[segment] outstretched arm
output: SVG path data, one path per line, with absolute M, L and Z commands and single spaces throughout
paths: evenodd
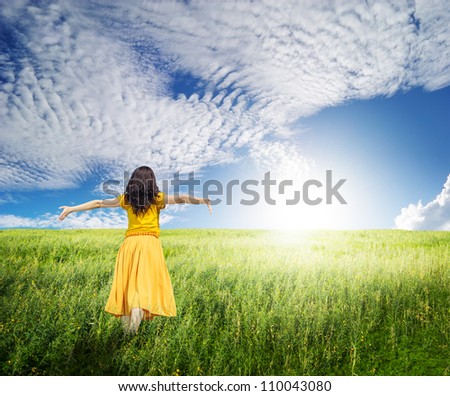
M 113 208 L 119 206 L 119 198 L 114 198 L 112 199 L 98 200 L 94 200 L 75 206 L 60 206 L 59 208 L 63 210 L 59 217 L 60 222 L 71 213 L 76 212 L 90 210 L 98 208 Z
M 211 215 L 212 213 L 212 207 L 209 198 L 200 198 L 198 197 L 183 194 L 175 196 L 169 195 L 170 196 L 164 195 L 164 203 L 167 204 L 180 204 L 187 203 L 197 205 L 202 204 L 206 204 Z

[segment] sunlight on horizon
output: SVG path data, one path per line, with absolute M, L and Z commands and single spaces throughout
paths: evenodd
M 328 205 L 323 202 L 315 206 L 309 206 L 302 202 L 295 205 L 286 205 L 286 198 L 276 197 L 276 205 L 272 206 L 262 202 L 259 207 L 252 213 L 251 220 L 256 227 L 269 230 L 282 231 L 297 231 L 320 230 L 330 229 L 331 230 L 348 229 L 349 220 L 358 214 L 348 205 L 343 205 L 336 203 Z

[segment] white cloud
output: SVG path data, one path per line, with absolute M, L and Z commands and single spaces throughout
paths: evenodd
M 410 230 L 437 230 L 450 231 L 450 175 L 449 175 L 441 193 L 432 201 L 424 205 L 420 201 L 416 204 L 411 204 L 407 207 L 401 209 L 401 214 L 395 218 L 395 228 Z
M 420 78 L 419 84 L 423 84 L 428 90 L 434 90 L 442 88 L 450 84 L 450 47 L 449 43 L 450 39 L 450 8 L 447 3 L 439 0 L 416 0 L 417 17 L 420 17 L 420 23 L 421 29 L 418 37 L 417 50 L 418 61 L 417 65 Z
M 390 95 L 401 89 L 416 85 L 429 84 L 429 79 L 446 74 L 450 60 L 445 55 L 450 48 L 448 7 L 443 1 L 430 4 L 422 2 L 416 10 L 413 3 L 379 1 L 371 3 L 356 1 L 318 2 L 271 2 L 203 3 L 196 7 L 187 7 L 181 3 L 174 3 L 169 6 L 148 2 L 132 11 L 152 21 L 139 27 L 156 41 L 168 57 L 172 57 L 183 67 L 218 87 L 242 88 L 253 102 L 259 117 L 279 125 L 351 98 L 361 99 L 381 95 Z M 419 20 L 421 24 L 419 30 L 414 22 Z
M 47 213 L 43 215 L 33 218 L 19 216 L 8 214 L 0 215 L 0 227 L 5 228 L 59 228 L 63 229 L 94 228 L 126 228 L 127 223 L 126 216 L 125 217 L 117 212 L 111 211 L 108 214 L 104 213 L 98 213 L 87 212 L 69 215 L 64 221 L 60 222 L 57 215 Z
M 261 171 L 265 172 L 270 171 L 272 177 L 287 179 L 303 179 L 315 165 L 313 161 L 305 158 L 301 155 L 298 148 L 291 144 L 284 142 L 274 141 L 268 142 L 262 142 L 249 150 L 249 157 L 258 164 Z
M 21 202 L 22 198 L 22 196 L 14 195 L 10 193 L 5 193 L 0 195 L 0 205 L 16 203 Z
M 450 12 L 445 1 L 392 2 L 388 1 L 366 2 L 355 1 L 319 2 L 193 2 L 188 5 L 181 2 L 112 2 L 67 2 L 63 0 L 37 7 L 25 2 L 8 2 L 2 5 L 0 16 L 3 28 L 15 39 L 8 42 L 9 50 L 0 55 L 0 113 L 1 123 L 0 186 L 6 189 L 44 189 L 74 187 L 90 175 L 119 178 L 122 173 L 144 163 L 151 164 L 162 177 L 175 170 L 188 171 L 239 160 L 247 150 L 256 162 L 266 163 L 265 152 L 275 150 L 281 159 L 292 155 L 293 146 L 283 140 L 292 135 L 291 124 L 299 118 L 350 99 L 363 99 L 420 86 L 433 90 L 450 84 Z M 170 84 L 176 72 L 194 75 L 202 84 L 193 95 L 173 97 Z M 297 152 L 293 153 L 298 165 L 310 163 Z
M 166 77 L 156 70 L 147 66 L 145 80 L 132 62 L 134 58 L 129 48 L 115 37 L 109 38 L 96 30 L 98 24 L 74 10 L 67 10 L 63 5 L 53 5 L 47 10 L 29 7 L 24 11 L 27 23 L 20 25 L 28 39 L 14 59 L 8 59 L 4 71 L 9 81 L 1 97 L 5 111 L 2 139 L 4 150 L 0 183 L 9 188 L 59 188 L 72 187 L 99 165 L 111 170 L 115 176 L 124 169 L 130 170 L 143 163 L 150 163 L 161 173 L 177 170 L 197 170 L 204 166 L 233 161 L 233 149 L 248 145 L 256 133 L 262 135 L 262 127 L 253 128 L 257 122 L 237 105 L 229 112 L 232 101 L 239 101 L 239 91 L 225 94 L 171 98 L 163 95 L 159 81 L 165 82 Z M 14 72 L 12 62 L 23 64 L 20 71 Z
M 43 215 L 33 218 L 20 216 L 9 214 L 0 214 L 0 228 L 46 228 L 69 229 L 91 229 L 112 228 L 127 229 L 127 217 L 125 211 L 111 210 L 103 210 L 105 211 L 86 212 L 71 214 L 62 221 L 58 220 L 59 215 L 47 213 Z M 162 212 L 160 216 L 160 225 L 168 224 L 175 217 L 168 213 Z

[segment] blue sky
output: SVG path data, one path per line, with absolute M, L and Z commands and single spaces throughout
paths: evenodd
M 224 188 L 236 179 L 231 195 L 233 204 L 219 203 L 210 217 L 205 208 L 173 206 L 162 212 L 163 227 L 278 228 L 282 229 L 311 228 L 354 229 L 389 228 L 450 230 L 450 66 L 450 7 L 443 1 L 370 2 L 339 1 L 322 3 L 310 1 L 222 2 L 108 2 L 22 1 L 2 2 L 0 9 L 0 227 L 77 228 L 126 228 L 126 216 L 120 209 L 92 211 L 71 216 L 62 223 L 57 222 L 58 207 L 106 197 L 101 188 L 106 179 L 123 181 L 123 175 L 144 163 L 152 167 L 160 180 L 172 180 L 175 172 L 194 173 L 200 184 L 195 191 L 199 195 L 207 180 L 219 180 Z M 339 192 L 347 203 L 343 205 L 334 197 L 329 205 L 325 203 L 327 169 L 332 171 L 332 185 L 345 178 Z M 239 202 L 251 198 L 241 187 L 246 180 L 254 180 L 260 200 L 250 207 Z M 276 184 L 271 191 L 275 206 L 265 202 L 261 181 L 268 171 Z M 312 180 L 323 185 L 308 188 L 310 198 L 324 198 L 315 206 L 305 204 L 302 186 Z M 301 191 L 299 204 L 286 205 L 297 190 Z M 282 180 L 293 180 L 282 195 L 279 187 Z

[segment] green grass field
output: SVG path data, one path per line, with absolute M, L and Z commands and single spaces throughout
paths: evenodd
M 174 318 L 161 317 L 143 324 L 137 337 L 124 336 L 119 320 L 104 312 L 114 269 L 115 255 L 123 238 L 124 230 L 5 230 L 0 232 L 1 353 L 0 364 L 2 375 L 449 375 L 450 232 L 347 231 L 283 234 L 261 231 L 203 230 L 164 230 L 161 238 L 177 301 L 178 316 Z

